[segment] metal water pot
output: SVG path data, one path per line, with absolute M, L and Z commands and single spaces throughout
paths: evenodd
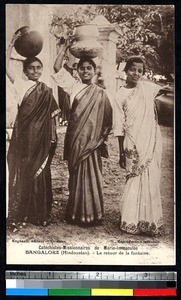
M 43 45 L 43 38 L 41 34 L 37 31 L 31 31 L 28 26 L 25 26 L 20 28 L 14 33 L 16 34 L 20 32 L 21 34 L 15 42 L 15 44 L 14 46 L 16 50 L 21 56 L 28 57 L 33 57 L 37 55 L 41 52 Z
M 70 48 L 70 53 L 77 58 L 82 58 L 85 56 L 92 58 L 94 58 L 102 54 L 103 49 L 102 45 L 98 42 L 99 32 L 96 24 L 85 24 L 83 25 L 79 25 L 75 26 L 73 33 L 74 42 Z
M 173 91 L 169 90 L 165 90 L 164 93 L 159 96 L 156 97 L 156 102 L 158 118 L 158 123 L 163 126 L 172 127 L 174 123 L 174 96 Z

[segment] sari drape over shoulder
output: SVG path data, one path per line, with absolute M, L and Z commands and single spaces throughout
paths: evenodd
M 10 207 L 11 205 L 10 218 L 11 218 L 17 221 L 22 221 L 28 218 L 29 221 L 37 223 L 38 222 L 42 223 L 46 221 L 51 210 L 52 200 L 50 165 L 54 152 L 56 144 L 55 122 L 54 117 L 59 111 L 58 107 L 52 93 L 52 90 L 48 87 L 44 83 L 40 82 L 27 91 L 19 108 L 13 131 L 8 153 L 9 179 Z
M 154 99 L 160 88 L 160 87 L 155 84 L 144 82 L 140 82 L 135 89 L 127 89 L 122 87 L 118 93 L 114 103 L 114 119 L 115 135 L 125 135 L 124 142 L 124 147 L 126 158 L 126 184 L 123 196 L 120 202 L 121 220 L 120 228 L 129 233 L 137 233 L 142 232 L 156 234 L 163 230 L 162 209 L 159 183 L 160 185 L 161 159 L 162 150 L 160 129 L 156 118 Z
M 67 208 L 67 220 L 75 220 L 88 223 L 99 220 L 103 217 L 103 204 L 102 181 L 102 169 L 101 162 L 100 147 L 107 137 L 111 129 L 112 123 L 112 109 L 108 98 L 104 90 L 93 84 L 82 89 L 76 96 L 73 102 L 69 122 L 65 139 L 64 158 L 68 160 L 68 166 L 70 175 L 69 184 L 69 189 L 70 193 Z

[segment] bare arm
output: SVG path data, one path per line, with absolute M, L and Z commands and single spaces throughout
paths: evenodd
M 120 153 L 120 158 L 119 163 L 121 168 L 125 169 L 126 167 L 126 163 L 125 154 L 123 146 L 124 136 L 118 136 L 119 149 Z
M 56 73 L 62 68 L 62 64 L 63 62 L 64 56 L 68 48 L 70 48 L 70 47 L 72 43 L 72 38 L 68 38 L 65 42 L 66 43 L 62 45 L 61 44 L 60 49 L 54 64 L 54 70 Z
M 7 50 L 6 57 L 6 73 L 12 83 L 14 83 L 15 77 L 15 75 L 13 71 L 10 67 L 9 65 L 12 52 L 12 50 L 14 46 L 14 44 L 16 40 L 20 35 L 21 34 L 16 34 L 18 35 L 13 35 L 13 36 Z
M 6 73 L 11 82 L 14 83 L 15 76 L 13 71 L 9 66 L 9 64 L 11 56 L 13 45 L 11 44 L 10 43 L 7 50 L 6 59 Z

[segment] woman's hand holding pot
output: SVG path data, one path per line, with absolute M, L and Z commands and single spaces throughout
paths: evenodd
M 18 32 L 14 34 L 13 35 L 10 43 L 12 47 L 14 47 L 15 41 L 21 36 L 21 32 Z

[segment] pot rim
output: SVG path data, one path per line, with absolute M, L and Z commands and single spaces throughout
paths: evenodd
M 77 27 L 90 25 L 89 26 L 97 27 L 97 24 L 86 23 L 82 23 L 82 24 L 75 25 L 74 28 Z
M 19 31 L 21 34 L 21 36 L 20 37 L 28 33 L 30 30 L 29 26 L 23 26 L 21 27 L 15 31 L 15 33 L 16 35 Z M 24 29 L 26 28 L 26 31 L 24 32 L 20 32 Z
M 25 35 L 33 32 L 34 34 L 34 32 L 39 34 L 41 37 L 43 41 L 43 36 L 42 35 L 39 31 L 33 30 L 32 30 L 28 27 L 30 26 L 24 26 L 20 28 L 14 33 L 16 34 L 20 31 L 21 34 L 18 38 L 15 42 L 20 38 Z M 22 33 L 21 33 L 21 29 L 26 28 L 27 27 L 27 31 L 26 31 Z
M 85 35 L 83 34 L 79 34 L 81 35 L 76 34 L 76 36 L 74 33 L 73 37 L 75 40 L 75 44 L 77 42 L 84 41 L 85 37 Z M 95 42 L 99 43 L 99 41 L 97 41 L 98 34 L 97 36 L 87 35 L 86 37 L 86 41 L 89 40 L 95 40 Z

